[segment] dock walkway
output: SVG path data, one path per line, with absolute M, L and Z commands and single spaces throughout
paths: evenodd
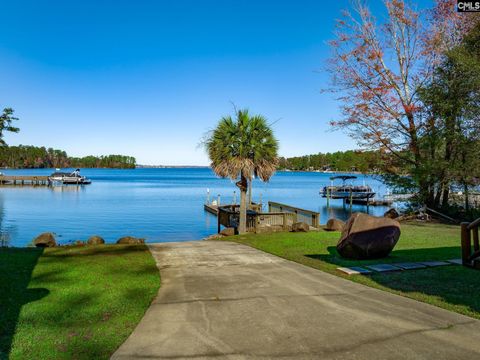
M 32 176 L 16 175 L 14 176 L 0 175 L 0 185 L 33 185 L 38 186 L 40 185 L 47 186 L 51 185 L 51 181 L 48 176 Z

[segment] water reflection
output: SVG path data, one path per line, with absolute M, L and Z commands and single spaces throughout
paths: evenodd
M 2 193 L 0 193 L 0 247 L 10 246 L 11 241 L 12 237 L 14 237 L 16 233 L 16 226 L 14 225 L 7 224 L 6 215 L 5 202 L 4 197 Z
M 0 247 L 3 247 L 8 246 L 9 240 L 8 234 L 4 231 L 4 223 L 5 215 L 4 200 L 2 194 L 0 194 Z
M 85 192 L 85 185 L 56 185 L 48 187 L 54 192 Z
M 330 205 L 329 207 L 323 206 L 320 210 L 322 222 L 325 223 L 329 219 L 334 218 L 342 220 L 347 220 L 352 213 L 358 212 L 371 213 L 372 208 L 370 205 L 369 207 L 361 205 L 354 205 L 351 207 L 348 205 Z

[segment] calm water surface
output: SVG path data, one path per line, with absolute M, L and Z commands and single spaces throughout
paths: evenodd
M 114 170 L 110 169 L 83 169 L 82 174 L 92 179 L 92 185 L 76 186 L 33 187 L 29 186 L 0 187 L 0 232 L 3 238 L 8 240 L 10 246 L 27 246 L 37 234 L 44 232 L 56 232 L 59 243 L 66 243 L 76 240 L 84 240 L 93 235 L 101 235 L 110 243 L 122 236 L 131 235 L 145 238 L 149 242 L 181 241 L 199 239 L 216 232 L 216 217 L 202 210 L 208 188 L 213 198 L 220 194 L 222 203 L 231 203 L 235 186 L 231 180 L 217 178 L 208 168 L 155 169 Z M 349 214 L 349 208 L 344 208 L 341 200 L 332 200 L 330 208 L 326 208 L 326 200 L 319 195 L 319 189 L 329 183 L 330 174 L 303 172 L 279 172 L 266 184 L 254 180 L 253 200 L 258 202 L 261 195 L 264 205 L 270 200 L 320 212 L 322 224 L 332 216 L 345 219 Z M 361 174 L 357 181 L 358 185 L 365 182 L 372 186 L 377 193 L 385 194 L 386 188 L 380 181 Z M 32 170 L 3 170 L 5 175 L 50 175 L 53 169 Z M 386 207 L 370 207 L 370 214 L 381 215 L 386 211 Z M 354 206 L 352 211 L 367 211 L 364 206 Z

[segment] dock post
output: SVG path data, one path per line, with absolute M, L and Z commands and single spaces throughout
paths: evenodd
M 217 207 L 221 206 L 220 205 L 220 201 L 221 197 L 219 193 L 217 196 Z
M 236 205 L 236 192 L 234 189 L 233 194 L 233 205 Z
M 328 186 L 327 185 L 326 194 L 327 204 L 327 208 L 329 208 L 329 199 L 330 201 L 329 197 L 329 194 L 330 190 Z
M 471 233 L 468 227 L 469 227 L 469 223 L 465 222 L 461 223 L 461 237 L 462 259 L 462 264 L 467 267 L 470 263 L 469 259 L 471 254 Z
M 352 189 L 350 189 L 350 190 L 350 212 L 352 212 L 352 210 L 353 196 Z
M 208 187 L 207 190 L 207 194 L 206 203 L 207 205 L 210 204 L 210 191 Z

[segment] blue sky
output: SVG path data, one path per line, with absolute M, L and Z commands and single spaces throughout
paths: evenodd
M 20 133 L 6 136 L 7 143 L 40 145 L 62 149 L 75 156 L 121 153 L 135 156 L 140 164 L 207 165 L 208 160 L 202 148 L 198 146 L 204 133 L 214 127 L 220 117 L 233 112 L 232 101 L 238 107 L 248 107 L 251 112 L 263 114 L 271 121 L 280 143 L 280 155 L 290 156 L 355 148 L 355 143 L 340 132 L 330 132 L 328 122 L 338 116 L 338 105 L 330 95 L 321 94 L 320 90 L 328 85 L 328 75 L 321 71 L 330 52 L 326 43 L 331 38 L 334 22 L 342 8 L 348 7 L 348 1 L 170 1 L 58 1 L 1 1 L 0 6 L 0 107 L 14 107 L 19 118 Z M 378 7 L 380 0 L 370 2 Z

